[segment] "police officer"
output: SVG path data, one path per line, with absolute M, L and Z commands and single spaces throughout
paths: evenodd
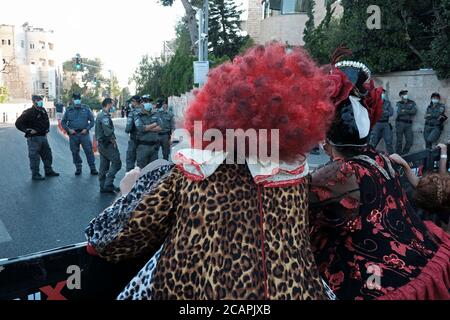
M 81 95 L 75 93 L 73 96 L 73 104 L 65 111 L 62 121 L 62 128 L 68 133 L 70 142 L 70 149 L 72 153 L 73 160 L 76 170 L 75 175 L 81 175 L 82 171 L 82 160 L 80 156 L 80 145 L 82 146 L 89 166 L 91 171 L 91 175 L 98 175 L 95 165 L 95 157 L 93 151 L 89 130 L 94 127 L 95 123 L 93 113 L 89 107 L 81 104 Z
M 128 144 L 126 159 L 126 171 L 128 172 L 135 168 L 136 160 L 137 140 L 137 130 L 135 126 L 135 122 L 137 115 L 141 109 L 141 101 L 142 103 L 141 97 L 136 95 L 132 97 L 129 107 L 130 108 L 127 117 L 127 123 L 125 131 L 130 137 Z
M 95 135 L 98 142 L 98 148 L 100 155 L 99 182 L 100 186 L 100 193 L 113 193 L 121 191 L 118 187 L 114 186 L 114 180 L 116 175 L 121 169 L 122 165 L 114 131 L 114 126 L 111 117 L 111 113 L 115 112 L 115 107 L 111 98 L 106 98 L 102 103 L 102 111 L 100 111 L 97 117 L 95 127 Z
M 396 106 L 397 108 L 396 131 L 397 141 L 396 152 L 401 155 L 409 153 L 410 150 L 413 144 L 413 139 L 414 139 L 412 127 L 413 127 L 413 120 L 417 112 L 417 106 L 415 102 L 409 99 L 408 92 L 407 90 L 402 90 L 399 94 L 401 101 L 397 102 Z M 402 149 L 403 137 L 405 137 L 405 144 L 404 149 Z
M 150 99 L 144 101 L 142 110 L 136 116 L 135 124 L 137 131 L 137 166 L 142 169 L 150 163 L 158 159 L 158 154 L 160 143 L 159 136 L 159 132 L 161 132 L 162 126 L 162 122 L 158 112 L 157 112 Z
M 431 102 L 427 109 L 425 117 L 424 137 L 426 144 L 426 149 L 431 149 L 433 144 L 433 143 L 437 142 L 443 130 L 443 126 L 445 121 L 447 120 L 447 116 L 445 115 L 446 107 L 444 104 L 440 103 L 441 98 L 439 93 L 433 93 L 431 97 Z
M 30 167 L 32 174 L 32 180 L 46 180 L 40 173 L 40 159 L 44 163 L 45 175 L 47 177 L 55 177 L 60 175 L 52 169 L 52 152 L 47 139 L 47 134 L 50 128 L 49 118 L 43 104 L 43 100 L 41 96 L 33 95 L 32 98 L 33 106 L 23 112 L 21 116 L 17 119 L 15 125 L 17 129 L 25 133 L 27 139 Z
M 168 105 L 162 99 L 158 99 L 158 103 L 157 105 L 160 117 L 162 122 L 162 129 L 159 134 L 160 138 L 160 145 L 162 149 L 163 157 L 165 160 L 169 160 L 170 148 L 170 143 L 171 135 L 174 129 L 174 117 L 172 113 L 168 109 Z
M 384 139 L 387 151 L 390 155 L 394 153 L 393 144 L 393 136 L 392 127 L 389 121 L 391 116 L 392 117 L 394 113 L 394 110 L 390 102 L 387 97 L 386 90 L 383 90 L 382 96 L 383 102 L 383 112 L 381 118 L 375 126 L 372 133 L 371 145 L 376 148 L 381 140 Z

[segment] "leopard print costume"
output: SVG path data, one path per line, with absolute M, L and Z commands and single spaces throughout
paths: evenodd
M 328 299 L 316 267 L 310 246 L 309 236 L 308 207 L 308 181 L 288 188 L 263 188 L 256 185 L 246 165 L 221 165 L 209 178 L 198 182 L 190 180 L 176 167 L 156 183 L 135 203 L 126 223 L 115 237 L 102 245 L 95 247 L 99 255 L 110 261 L 118 261 L 147 254 L 161 248 L 120 295 L 119 299 L 287 299 L 311 300 Z

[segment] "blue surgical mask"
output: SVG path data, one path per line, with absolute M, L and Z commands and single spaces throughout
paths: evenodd
M 148 112 L 152 111 L 153 107 L 151 103 L 144 103 L 144 109 Z
M 383 93 L 382 95 L 382 99 L 385 100 L 386 100 L 386 94 Z
M 112 113 L 116 112 L 116 110 L 115 106 L 112 106 L 110 110 L 110 113 Z
M 42 108 L 44 104 L 43 105 L 43 101 L 37 101 L 36 104 L 36 106 Z
M 409 96 L 407 95 L 403 95 L 403 98 L 404 100 L 408 100 Z
M 74 101 L 74 105 L 77 105 L 75 106 L 80 105 L 81 105 L 81 100 L 79 99 L 75 99 Z
M 432 103 L 434 104 L 438 104 L 440 100 L 438 99 L 432 99 Z

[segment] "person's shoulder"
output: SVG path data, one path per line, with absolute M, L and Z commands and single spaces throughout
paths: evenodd
M 35 108 L 34 107 L 30 107 L 30 108 L 24 110 L 22 114 L 23 115 L 30 115 L 34 113 L 35 112 Z

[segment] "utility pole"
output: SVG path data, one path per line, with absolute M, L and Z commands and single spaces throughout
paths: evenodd
M 204 0 L 202 9 L 198 10 L 199 26 L 198 54 L 198 61 L 194 63 L 194 82 L 202 86 L 206 80 L 206 76 L 209 70 L 208 51 L 208 46 L 209 42 L 208 38 L 209 30 L 209 0 Z

